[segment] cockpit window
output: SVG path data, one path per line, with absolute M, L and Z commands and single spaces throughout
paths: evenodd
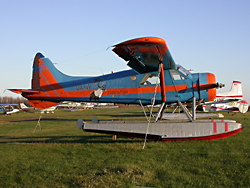
M 146 74 L 145 76 L 140 83 L 140 85 L 145 85 L 158 84 L 160 82 L 158 76 L 155 74 Z
M 171 75 L 174 81 L 175 80 L 183 80 L 186 78 L 184 76 L 180 75 L 177 71 L 173 70 L 170 70 Z
M 190 72 L 180 65 L 177 65 L 177 70 L 184 74 L 184 75 L 188 76 L 190 73 Z

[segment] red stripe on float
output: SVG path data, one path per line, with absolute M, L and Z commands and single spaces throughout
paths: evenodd
M 228 132 L 228 123 L 226 121 L 225 126 L 225 132 Z
M 217 134 L 217 123 L 214 122 L 213 125 L 213 133 L 216 134 Z

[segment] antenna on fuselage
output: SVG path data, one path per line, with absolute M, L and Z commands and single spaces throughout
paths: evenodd
M 100 69 L 102 73 L 103 76 L 104 74 L 101 67 L 100 68 Z

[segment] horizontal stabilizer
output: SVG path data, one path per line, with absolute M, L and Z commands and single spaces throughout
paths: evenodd
M 23 93 L 30 94 L 28 93 L 32 94 L 36 94 L 40 92 L 36 90 L 24 89 L 8 89 L 8 90 L 18 94 L 21 94 Z
M 41 109 L 43 109 L 51 107 L 56 105 L 60 103 L 56 102 L 45 101 L 35 100 L 29 100 L 30 105 L 31 105 L 36 108 Z

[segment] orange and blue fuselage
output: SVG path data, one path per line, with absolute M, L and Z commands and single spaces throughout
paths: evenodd
M 28 90 L 9 89 L 12 91 L 20 94 L 28 99 L 31 105 L 37 108 L 46 108 L 55 105 L 60 102 L 65 101 L 88 102 L 118 103 L 125 104 L 140 104 L 140 102 L 144 105 L 150 104 L 155 93 L 156 83 L 149 80 L 156 76 L 155 82 L 157 79 L 158 71 L 143 73 L 139 73 L 132 69 L 105 75 L 94 77 L 75 77 L 66 75 L 58 70 L 49 59 L 44 57 L 41 53 L 37 53 L 34 62 L 33 67 L 32 88 Z M 160 87 L 160 83 L 156 90 L 156 104 L 162 103 L 163 95 L 165 92 L 165 97 L 166 103 L 173 103 L 177 101 L 177 99 L 182 102 L 192 102 L 194 96 L 198 100 L 213 101 L 216 96 L 216 82 L 214 74 L 210 73 L 204 73 L 186 74 L 174 68 L 169 68 L 164 70 L 164 80 L 159 81 L 164 82 L 164 86 Z M 164 93 L 162 93 L 163 88 L 164 89 Z

